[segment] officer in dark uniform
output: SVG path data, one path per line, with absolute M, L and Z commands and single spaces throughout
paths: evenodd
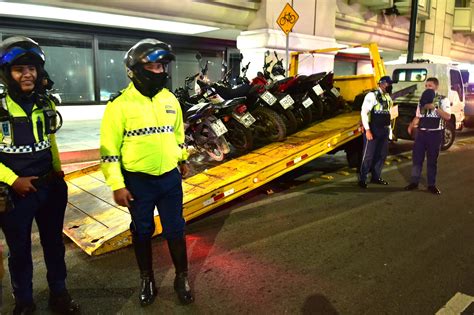
M 29 314 L 35 310 L 32 287 L 33 268 L 31 250 L 31 236 L 32 220 L 36 220 L 41 240 L 47 272 L 47 278 L 50 290 L 49 306 L 53 311 L 65 314 L 71 314 L 79 311 L 79 306 L 72 299 L 68 293 L 65 282 L 66 278 L 65 251 L 62 236 L 63 221 L 67 200 L 67 186 L 63 178 L 55 136 L 58 127 L 54 102 L 42 92 L 42 75 L 45 58 L 42 50 L 37 43 L 27 37 L 15 36 L 7 39 L 0 43 L 0 77 L 8 91 L 0 96 L 0 122 L 1 126 L 0 161 L 0 185 L 7 188 L 2 196 L 4 206 L 0 215 L 0 223 L 9 248 L 9 268 L 15 301 L 14 314 Z
M 180 172 L 185 176 L 188 170 L 186 160 L 188 155 L 184 143 L 184 126 L 180 104 L 174 95 L 165 87 L 168 77 L 166 70 L 168 63 L 175 59 L 170 46 L 155 39 L 145 39 L 140 41 L 126 53 L 125 60 L 128 75 L 132 82 L 115 98 L 108 103 L 103 118 L 101 128 L 101 153 L 102 169 L 108 185 L 112 188 L 115 203 L 128 207 L 130 212 L 132 221 L 130 226 L 135 253 L 141 276 L 141 289 L 139 295 L 140 305 L 145 306 L 153 302 L 157 293 L 153 271 L 151 238 L 155 232 L 154 210 L 157 206 L 163 231 L 162 235 L 167 241 L 176 272 L 174 288 L 181 303 L 186 304 L 192 303 L 194 299 L 188 281 L 188 263 L 184 231 L 182 178 Z
M 360 169 L 358 185 L 362 188 L 367 188 L 367 176 L 370 171 L 372 175 L 371 183 L 383 185 L 388 185 L 388 182 L 381 178 L 381 173 L 388 151 L 388 144 L 390 133 L 390 110 L 393 104 L 390 95 L 392 91 L 392 79 L 388 76 L 382 76 L 378 83 L 378 89 L 368 93 L 364 99 L 361 110 L 361 118 L 364 129 L 363 142 L 364 143 L 362 161 Z
M 416 127 L 418 129 L 416 134 L 413 148 L 412 161 L 413 164 L 410 184 L 405 187 L 405 190 L 413 190 L 418 188 L 424 161 L 426 154 L 427 162 L 427 177 L 428 191 L 437 195 L 441 194 L 440 190 L 436 187 L 437 162 L 443 138 L 443 133 L 445 125 L 445 121 L 449 121 L 451 116 L 450 103 L 447 98 L 436 93 L 439 83 L 437 78 L 427 78 L 425 86 L 427 90 L 424 91 L 420 100 L 420 104 L 417 108 L 416 115 L 409 127 L 408 132 L 411 134 Z

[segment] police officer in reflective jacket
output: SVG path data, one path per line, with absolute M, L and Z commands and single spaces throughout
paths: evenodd
M 67 291 L 65 282 L 66 278 L 65 249 L 62 238 L 63 221 L 67 200 L 67 186 L 63 178 L 55 136 L 58 126 L 54 102 L 43 93 L 42 76 L 45 59 L 42 49 L 31 39 L 21 36 L 13 36 L 0 43 L 0 77 L 7 89 L 6 94 L 0 96 L 0 116 L 1 132 L 0 155 L 0 185 L 8 187 L 2 196 L 3 211 L 0 215 L 0 222 L 9 250 L 8 262 L 15 301 L 14 314 L 29 314 L 35 310 L 32 287 L 33 268 L 31 250 L 31 236 L 32 220 L 36 220 L 43 249 L 50 292 L 49 305 L 53 311 L 63 313 L 75 313 L 80 310 L 78 304 L 73 301 Z
M 362 188 L 367 188 L 367 175 L 371 171 L 371 183 L 383 185 L 388 185 L 388 182 L 381 178 L 381 173 L 388 151 L 388 144 L 390 132 L 390 110 L 393 104 L 390 95 L 392 91 L 392 79 L 388 76 L 382 76 L 378 83 L 378 89 L 367 94 L 364 99 L 361 110 L 361 118 L 364 129 L 363 140 L 364 145 L 358 185 Z
M 155 231 L 154 210 L 156 206 L 163 229 L 162 234 L 166 240 L 176 272 L 174 288 L 182 304 L 188 304 L 194 301 L 188 282 L 188 263 L 184 230 L 185 223 L 182 214 L 183 195 L 181 174 L 186 175 L 188 168 L 186 163 L 187 153 L 184 143 L 184 128 L 181 108 L 175 96 L 165 87 L 168 77 L 166 70 L 168 63 L 175 59 L 169 45 L 154 39 L 144 39 L 135 44 L 125 55 L 125 61 L 128 76 L 132 82 L 116 97 L 107 104 L 101 127 L 101 165 L 107 183 L 113 191 L 113 196 L 116 203 L 129 209 L 132 221 L 130 227 L 132 234 L 132 240 L 141 277 L 141 287 L 139 295 L 140 305 L 145 306 L 153 302 L 157 293 L 153 271 L 151 238 Z
M 437 78 L 432 77 L 427 79 L 425 85 L 426 89 L 423 93 L 416 111 L 416 115 L 409 127 L 408 131 L 411 135 L 416 127 L 418 129 L 416 134 L 413 148 L 412 169 L 411 180 L 409 185 L 405 187 L 405 190 L 413 190 L 418 188 L 424 161 L 426 154 L 427 162 L 427 179 L 428 191 L 436 195 L 442 194 L 436 185 L 437 162 L 443 138 L 443 133 L 445 121 L 449 121 L 451 116 L 450 103 L 447 98 L 436 93 L 439 83 Z

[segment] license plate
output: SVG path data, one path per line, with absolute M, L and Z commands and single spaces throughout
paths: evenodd
M 268 105 L 272 106 L 277 100 L 277 98 L 270 93 L 271 92 L 265 91 L 261 96 L 260 94 L 260 98 L 265 101 Z
M 318 96 L 324 93 L 324 91 L 318 83 L 317 85 L 316 85 L 312 88 L 316 95 Z
M 251 126 L 256 120 L 250 113 L 246 113 L 242 115 L 239 115 L 235 113 L 233 113 L 233 117 L 247 128 Z
M 215 133 L 217 137 L 219 137 L 226 133 L 228 131 L 224 124 L 223 123 L 220 119 L 217 119 L 215 122 L 211 123 L 211 127 L 214 132 Z
M 337 97 L 341 96 L 340 95 L 340 93 L 334 86 L 331 90 L 332 93 Z
M 287 95 L 284 97 L 279 101 L 283 108 L 286 109 L 290 107 L 290 106 L 294 104 L 294 100 L 293 99 L 290 95 Z
M 313 103 L 313 100 L 312 102 L 311 97 L 310 99 L 309 97 L 305 99 L 302 103 L 305 108 L 306 108 L 310 107 Z

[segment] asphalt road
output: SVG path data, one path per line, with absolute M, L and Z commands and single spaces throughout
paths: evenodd
M 354 172 L 344 175 L 337 172 L 345 163 L 344 156 L 326 156 L 295 172 L 200 219 L 190 223 L 187 228 L 190 260 L 190 277 L 197 301 L 191 306 L 179 306 L 172 287 L 174 273 L 165 243 L 159 237 L 153 242 L 155 272 L 160 292 L 154 304 L 145 308 L 140 307 L 137 299 L 139 279 L 132 248 L 128 248 L 98 257 L 89 257 L 67 239 L 68 286 L 71 293 L 82 305 L 83 314 L 245 314 L 434 314 L 458 292 L 474 296 L 474 167 L 474 130 L 460 133 L 454 147 L 439 157 L 438 184 L 443 193 L 439 196 L 428 194 L 423 181 L 420 190 L 412 192 L 402 191 L 410 176 L 411 161 L 403 157 L 384 168 L 383 177 L 390 182 L 389 186 L 370 185 L 368 190 L 358 189 Z M 38 314 L 47 314 L 48 293 L 41 249 L 36 231 L 33 236 L 35 298 L 39 309 Z M 7 274 L 3 281 L 3 312 L 10 312 L 14 306 Z M 410 150 L 411 141 L 391 146 L 392 153 L 405 155 Z M 333 180 L 321 178 L 322 174 L 333 176 Z

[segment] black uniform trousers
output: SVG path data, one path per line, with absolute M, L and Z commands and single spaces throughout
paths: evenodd
M 411 178 L 411 183 L 418 184 L 420 180 L 422 170 L 424 161 L 426 154 L 427 162 L 427 186 L 436 186 L 437 164 L 437 160 L 439 155 L 441 144 L 443 137 L 443 130 L 418 130 L 413 147 L 412 162 L 413 162 Z
M 388 149 L 389 127 L 382 127 L 370 126 L 370 129 L 373 136 L 373 140 L 367 140 L 365 132 L 363 135 L 363 144 L 364 142 L 362 161 L 360 169 L 359 180 L 365 182 L 366 182 L 368 173 L 371 172 L 372 176 L 372 180 L 377 180 L 381 178 L 381 172 L 386 158 L 388 153 Z
M 179 239 L 184 237 L 185 221 L 182 216 L 183 206 L 182 176 L 177 168 L 158 176 L 141 173 L 130 172 L 122 170 L 126 186 L 134 198 L 129 209 L 132 219 L 130 228 L 134 238 L 139 241 L 145 241 L 150 239 L 153 235 L 155 231 L 154 212 L 155 207 L 158 208 L 161 224 L 163 228 L 162 236 L 168 240 Z
M 58 294 L 65 290 L 66 268 L 64 257 L 65 249 L 63 242 L 62 233 L 65 209 L 67 204 L 67 185 L 63 179 L 54 177 L 48 182 L 37 187 L 37 192 L 30 193 L 25 197 L 21 197 L 11 190 L 14 208 L 8 212 L 0 215 L 0 222 L 9 250 L 8 262 L 13 292 L 17 301 L 25 303 L 29 303 L 33 301 L 32 285 L 33 269 L 31 247 L 31 234 L 33 218 L 35 219 L 38 227 L 45 262 L 47 269 L 47 279 L 51 292 Z

